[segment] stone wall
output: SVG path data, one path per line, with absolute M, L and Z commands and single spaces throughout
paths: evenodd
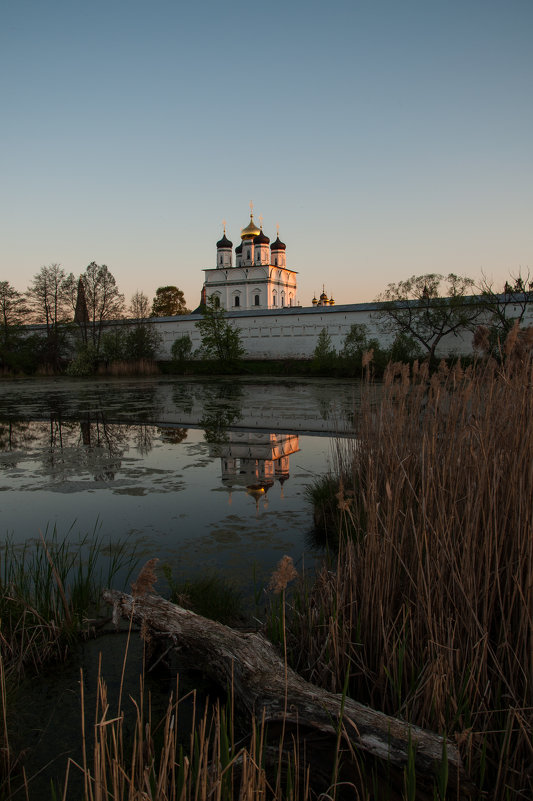
M 354 323 L 367 325 L 369 337 L 377 339 L 385 347 L 391 343 L 391 337 L 383 332 L 382 325 L 376 317 L 379 303 L 341 305 L 330 307 L 299 307 L 276 310 L 227 312 L 226 319 L 233 325 L 239 328 L 247 357 L 251 359 L 308 359 L 312 357 L 322 328 L 327 328 L 334 348 L 340 350 L 346 335 Z M 194 349 L 200 347 L 201 337 L 194 324 L 202 315 L 194 314 L 185 316 L 156 319 L 155 324 L 163 339 L 157 356 L 162 359 L 169 359 L 172 343 L 179 337 L 187 334 L 191 337 Z M 471 352 L 471 334 L 466 332 L 462 337 L 446 337 L 439 349 L 440 355 L 447 355 L 451 353 L 464 354 Z

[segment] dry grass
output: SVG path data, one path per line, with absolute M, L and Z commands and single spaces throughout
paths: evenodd
M 200 708 L 193 692 L 193 719 L 188 742 L 180 730 L 180 705 L 189 695 L 179 699 L 179 680 L 174 695 L 170 696 L 166 716 L 157 724 L 152 721 L 149 698 L 145 697 L 144 683 L 141 679 L 139 699 L 130 699 L 135 711 L 133 735 L 129 737 L 124 712 L 119 708 L 115 714 L 110 704 L 104 679 L 100 676 L 93 724 L 88 725 L 89 713 L 82 698 L 82 732 L 83 750 L 81 763 L 69 760 L 62 790 L 55 796 L 64 800 L 71 797 L 73 776 L 82 772 L 85 801 L 146 801 L 151 798 L 160 801 L 200 801 L 229 799 L 300 799 L 306 801 L 312 797 L 305 771 L 302 780 L 300 758 L 297 752 L 286 754 L 286 774 L 284 791 L 276 790 L 269 776 L 268 764 L 272 764 L 277 753 L 269 753 L 266 743 L 266 728 L 263 721 L 251 721 L 250 732 L 244 744 L 235 741 L 230 702 L 229 711 L 218 703 Z M 83 689 L 83 675 L 80 684 Z
M 106 365 L 99 365 L 98 370 L 98 375 L 117 376 L 144 375 L 145 376 L 158 374 L 159 370 L 157 363 L 152 360 L 146 359 L 138 359 L 140 360 L 120 361 L 114 361 Z
M 364 396 L 357 441 L 338 443 L 339 509 L 354 536 L 342 539 L 335 570 L 322 570 L 311 593 L 299 604 L 290 624 L 294 665 L 310 680 L 339 692 L 349 670 L 349 694 L 371 706 L 457 738 L 466 764 L 478 786 L 500 798 L 533 798 L 533 374 L 527 334 L 506 343 L 504 363 L 486 361 L 464 370 L 458 365 L 451 370 L 444 364 L 430 377 L 425 366 L 389 365 L 378 404 L 369 385 Z

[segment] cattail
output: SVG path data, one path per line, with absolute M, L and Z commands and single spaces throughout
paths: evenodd
M 276 569 L 272 575 L 267 589 L 274 591 L 274 594 L 278 594 L 287 588 L 288 583 L 297 577 L 298 573 L 293 564 L 292 556 L 284 555 L 280 561 L 279 561 Z
M 519 324 L 517 320 L 509 332 L 506 338 L 504 348 L 506 357 L 509 357 L 512 353 L 516 345 L 518 339 L 519 333 Z
M 155 583 L 157 582 L 157 577 L 155 573 L 155 566 L 159 559 L 157 558 L 153 558 L 144 565 L 139 574 L 136 581 L 131 584 L 133 597 L 136 597 L 153 592 Z
M 483 353 L 488 353 L 490 349 L 489 330 L 487 326 L 481 325 L 476 327 L 472 342 L 473 348 L 475 351 L 479 351 Z
M 372 348 L 363 353 L 362 356 L 362 367 L 365 368 L 370 365 L 373 360 L 374 354 L 374 349 Z

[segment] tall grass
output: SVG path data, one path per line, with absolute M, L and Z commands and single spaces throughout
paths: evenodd
M 296 604 L 290 626 L 293 664 L 310 680 L 341 693 L 346 672 L 350 670 L 349 693 L 362 702 L 425 727 L 445 732 L 460 744 L 466 766 L 480 790 L 493 793 L 495 798 L 533 798 L 533 368 L 529 358 L 511 342 L 503 362 L 481 362 L 467 369 L 442 365 L 432 377 L 425 366 L 388 365 L 378 404 L 371 384 L 364 392 L 356 440 L 337 442 L 337 503 L 342 527 L 351 534 L 341 538 L 336 566 L 322 571 L 304 601 Z
M 98 375 L 117 376 L 126 376 L 137 375 L 144 376 L 155 375 L 159 373 L 159 367 L 155 361 L 148 359 L 136 359 L 138 360 L 118 361 L 113 361 L 106 365 L 100 364 L 97 371 Z
M 12 778 L 17 769 L 17 756 L 10 751 L 9 728 L 15 721 L 11 720 L 10 703 L 18 682 L 23 676 L 38 674 L 46 663 L 64 658 L 77 638 L 90 632 L 101 610 L 100 596 L 102 588 L 110 585 L 119 572 L 125 573 L 127 581 L 136 561 L 136 553 L 123 542 L 107 549 L 100 536 L 95 535 L 73 540 L 70 532 L 63 538 L 58 537 L 55 528 L 50 535 L 18 546 L 10 539 L 6 540 L 0 552 L 0 714 L 2 722 L 0 730 L 0 798 L 10 796 Z
M 36 670 L 49 659 L 60 657 L 71 639 L 89 626 L 89 616 L 95 617 L 99 612 L 101 588 L 109 586 L 119 571 L 126 570 L 129 574 L 135 565 L 136 557 L 124 542 L 110 548 L 106 559 L 101 558 L 107 547 L 98 535 L 74 539 L 68 534 L 61 539 L 54 530 L 49 536 L 17 546 L 10 538 L 6 540 L 0 552 L 0 649 L 6 672 L 14 670 L 20 675 L 29 668 Z
M 195 801 L 245 799 L 300 799 L 306 801 L 312 797 L 305 775 L 300 779 L 301 765 L 297 753 L 288 752 L 285 763 L 285 787 L 283 791 L 276 791 L 270 770 L 275 756 L 267 749 L 265 720 L 251 720 L 248 736 L 237 742 L 230 699 L 227 705 L 212 704 L 199 705 L 193 692 L 193 721 L 185 737 L 181 725 L 180 704 L 189 697 L 179 698 L 179 679 L 176 684 L 176 693 L 170 696 L 166 714 L 160 722 L 152 720 L 149 698 L 145 694 L 142 678 L 138 699 L 130 699 L 134 707 L 133 732 L 128 732 L 126 718 L 121 709 L 115 711 L 110 704 L 104 679 L 100 675 L 93 723 L 88 726 L 90 711 L 86 709 L 82 698 L 83 755 L 80 763 L 69 760 L 63 787 L 55 790 L 55 799 L 72 798 L 72 786 L 78 786 L 80 772 L 84 786 L 83 797 L 87 801 L 111 801 L 156 799 L 160 801 Z

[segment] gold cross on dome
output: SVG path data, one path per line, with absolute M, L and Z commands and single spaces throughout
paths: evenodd
M 262 229 L 263 222 L 263 218 L 261 214 L 259 217 L 260 226 Z
M 253 214 L 253 201 L 250 201 L 250 211 L 252 217 Z
M 226 232 L 226 220 L 223 220 L 223 229 L 225 235 Z
M 277 238 L 278 237 L 279 239 L 279 223 L 276 223 Z

